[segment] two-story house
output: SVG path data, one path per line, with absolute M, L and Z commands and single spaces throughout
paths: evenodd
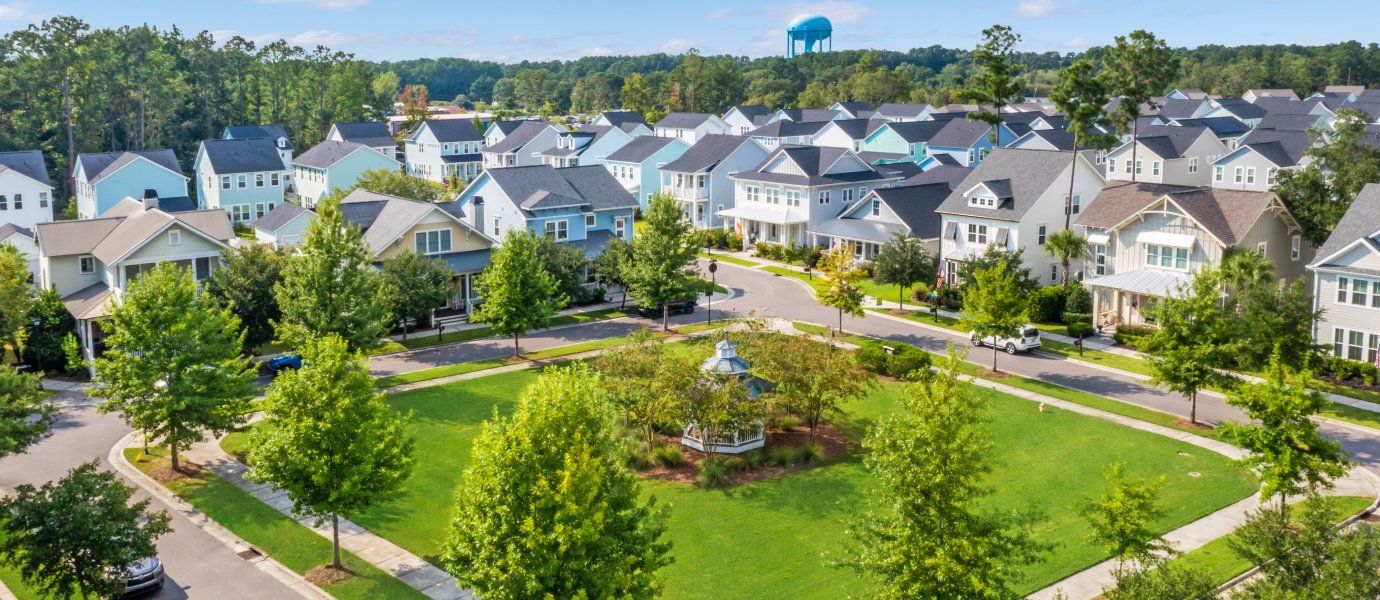
M 839 119 L 826 122 L 822 128 L 814 134 L 811 141 L 812 145 L 827 146 L 848 149 L 858 153 L 864 151 L 865 141 L 869 135 L 875 132 L 886 123 L 883 119 Z
M 751 137 L 713 134 L 702 138 L 675 159 L 660 167 L 660 190 L 681 203 L 688 217 L 695 226 L 701 228 L 718 228 L 723 222 L 718 212 L 735 207 L 735 183 L 729 178 L 732 173 L 752 169 L 762 162 L 770 151 Z
M 1262 107 L 1242 99 L 1236 98 L 1225 98 L 1213 101 L 1213 107 L 1201 115 L 1202 118 L 1208 118 L 1228 116 L 1234 117 L 1253 129 L 1266 114 L 1266 110 Z
M 299 197 L 303 206 L 313 209 L 320 200 L 339 190 L 351 188 L 364 172 L 374 170 L 397 170 L 402 167 L 397 161 L 384 155 L 373 148 L 358 143 L 327 140 L 320 143 L 294 159 L 294 175 L 299 187 Z
M 172 262 L 189 270 L 198 281 L 204 281 L 220 263 L 222 251 L 230 247 L 236 238 L 227 214 L 218 209 L 171 213 L 147 206 L 141 201 L 127 198 L 109 209 L 103 216 L 92 219 L 43 223 L 36 226 L 36 242 L 38 246 L 40 288 L 55 290 L 77 323 L 77 332 L 84 357 L 89 360 L 101 355 L 104 336 L 100 323 L 129 283 L 161 263 Z
M 1107 183 L 1096 166 L 1081 154 L 1075 161 L 1065 152 L 1000 148 L 995 150 L 958 184 L 937 210 L 942 216 L 944 227 L 940 241 L 940 267 L 944 283 L 957 283 L 960 264 L 985 253 L 991 245 L 1011 252 L 1022 251 L 1024 264 L 1040 282 L 1052 284 L 1060 280 L 1059 262 L 1045 255 L 1043 247 L 1049 236 L 1064 229 L 1070 211 L 1075 219 Z M 1070 169 L 1076 169 L 1073 192 L 1069 194 Z
M 801 122 L 819 122 L 848 117 L 838 110 L 826 109 L 798 108 L 785 108 L 776 110 L 772 115 L 771 120 L 787 120 Z
M 628 110 L 618 110 L 616 111 L 606 111 L 600 114 L 591 124 L 597 126 L 608 126 L 617 128 L 632 137 L 652 134 L 651 127 L 640 112 Z
M 152 195 L 162 198 L 188 198 L 188 181 L 172 150 L 158 150 L 87 153 L 78 154 L 72 175 L 75 185 L 78 219 L 88 219 L 100 216 L 126 198 L 144 198 L 152 189 Z
M 654 125 L 653 131 L 656 136 L 680 138 L 694 145 L 706 136 L 728 134 L 732 132 L 732 127 L 721 118 L 716 115 L 701 113 L 674 112 L 665 116 Z
M 812 145 L 814 136 L 826 126 L 829 121 L 808 121 L 774 120 L 763 126 L 752 131 L 748 135 L 765 147 L 774 148 L 784 145 Z
M 942 229 L 942 217 L 936 210 L 952 191 L 956 181 L 938 181 L 911 185 L 900 184 L 870 190 L 861 200 L 846 208 L 836 217 L 810 227 L 808 231 L 814 245 L 833 247 L 843 244 L 850 244 L 858 260 L 871 260 L 880 252 L 881 248 L 897 234 L 921 239 L 932 256 L 939 253 L 939 240 Z
M 785 146 L 775 150 L 755 168 L 728 175 L 735 182 L 734 207 L 716 211 L 716 216 L 732 221 L 724 226 L 730 226 L 750 244 L 769 242 L 790 245 L 805 245 L 810 242 L 809 230 L 835 217 L 845 208 L 875 189 L 893 184 L 902 179 L 899 175 L 873 167 L 848 149 L 812 146 Z
M 484 138 L 471 121 L 462 119 L 438 119 L 425 121 L 405 140 L 404 150 L 407 172 L 413 176 L 440 183 L 448 183 L 453 175 L 466 182 L 471 181 L 482 171 Z
M 1313 143 L 1308 132 L 1255 129 L 1240 139 L 1235 149 L 1212 163 L 1212 180 L 1210 185 L 1215 188 L 1260 191 L 1268 191 L 1275 186 L 1279 171 L 1297 169 L 1307 162 L 1304 152 Z
M 930 139 L 949 123 L 945 121 L 924 120 L 912 121 L 885 122 L 864 138 L 861 153 L 893 161 L 907 161 L 919 164 L 929 158 L 928 148 Z
M 762 105 L 739 105 L 731 107 L 721 117 L 730 127 L 730 133 L 737 135 L 745 135 L 755 129 L 767 124 L 771 119 L 773 111 Z
M 515 122 L 509 121 L 496 123 L 490 127 L 487 139 L 497 138 L 497 141 L 489 141 L 482 151 L 483 169 L 544 164 L 540 153 L 555 146 L 558 138 L 566 129 L 544 121 L 529 120 Z
M 1344 216 L 1316 254 L 1316 259 L 1307 268 L 1314 273 L 1313 292 L 1313 309 L 1322 313 L 1314 327 L 1315 343 L 1330 348 L 1335 356 L 1377 364 L 1377 350 L 1380 346 L 1380 218 L 1380 184 L 1372 183 L 1366 185 L 1352 202 Z
M 34 149 L 29 151 L 0 152 L 0 224 L 10 224 L 25 229 L 31 229 L 37 224 L 53 220 L 54 212 L 51 181 L 42 154 Z
M 294 147 L 283 126 L 279 124 L 272 124 L 268 125 L 237 125 L 227 126 L 221 139 L 252 139 L 265 138 L 272 141 L 282 162 L 287 179 L 284 184 L 284 189 L 287 194 L 296 194 L 296 188 L 291 178 Z
M 1302 237 L 1302 231 L 1280 200 L 1271 192 L 1227 190 L 1202 186 L 1181 186 L 1150 183 L 1111 182 L 1077 220 L 1093 247 L 1093 258 L 1089 267 L 1090 277 L 1083 282 L 1093 294 L 1095 323 L 1099 327 L 1153 323 L 1153 307 L 1158 300 L 1176 295 L 1197 270 L 1218 265 L 1227 252 L 1258 251 L 1272 262 L 1279 278 L 1286 281 L 1302 275 L 1315 250 Z
M 38 250 L 33 229 L 18 226 L 11 223 L 0 225 L 0 245 L 8 245 L 17 250 L 21 256 L 25 258 L 30 282 L 36 285 L 39 283 L 39 265 Z
M 962 165 L 974 169 L 995 146 L 991 137 L 993 128 L 986 122 L 964 118 L 956 118 L 950 120 L 929 139 L 926 150 L 929 157 L 933 157 L 940 154 L 948 154 Z M 1000 125 L 998 136 L 1004 144 L 1015 140 L 1015 136 L 1006 126 Z
M 1299 97 L 1294 90 L 1286 88 L 1275 88 L 1273 89 L 1259 88 L 1248 89 L 1243 95 L 1242 99 L 1248 102 L 1255 103 L 1260 99 L 1265 98 L 1281 98 L 1298 101 Z
M 1141 128 L 1140 137 L 1125 143 L 1109 152 L 1106 157 L 1106 176 L 1108 180 L 1141 182 L 1207 186 L 1210 178 L 1210 163 L 1228 153 L 1227 148 L 1210 128 L 1204 127 L 1180 126 L 1152 126 Z
M 1229 150 L 1235 149 L 1240 138 L 1246 135 L 1252 128 L 1234 117 L 1226 116 L 1224 117 L 1214 117 L 1191 119 L 1180 119 L 1172 121 L 1166 124 L 1173 126 L 1205 127 L 1211 130 Z
M 842 101 L 833 103 L 828 109 L 837 112 L 839 119 L 868 119 L 877 111 L 871 104 L 861 101 Z
M 555 147 L 544 150 L 541 154 L 544 163 L 557 167 L 566 167 L 586 165 L 603 165 L 607 157 L 634 139 L 634 135 L 620 128 L 609 125 L 584 125 L 573 131 L 559 133 Z
M 379 193 L 357 188 L 341 200 L 340 209 L 344 221 L 360 228 L 363 241 L 373 254 L 372 259 L 377 265 L 405 251 L 411 251 L 447 262 L 454 272 L 451 292 L 445 304 L 434 308 L 451 310 L 468 315 L 477 299 L 473 279 L 489 264 L 490 250 L 496 242 L 464 219 L 457 202 L 429 203 Z
M 198 202 L 201 207 L 221 209 L 227 212 L 234 223 L 247 223 L 266 214 L 283 201 L 289 172 L 283 166 L 275 144 L 267 138 L 206 140 L 201 143 L 194 164 Z
M 624 145 L 607 156 L 603 161 L 605 166 L 619 183 L 637 200 L 642 210 L 646 210 L 651 196 L 661 191 L 662 181 L 661 168 L 682 156 L 692 146 L 683 140 L 649 135 L 642 135 L 634 138 Z
M 388 158 L 397 161 L 397 144 L 387 122 L 381 121 L 365 121 L 361 122 L 337 123 L 333 124 L 326 137 L 326 141 L 350 142 L 360 144 L 371 148 Z
M 572 244 L 594 257 L 613 238 L 631 239 L 634 211 L 638 206 L 637 202 L 604 167 L 595 165 L 563 168 L 536 166 L 488 169 L 460 195 L 457 210 L 471 227 L 500 242 L 509 231 L 525 229 L 549 236 L 558 242 Z

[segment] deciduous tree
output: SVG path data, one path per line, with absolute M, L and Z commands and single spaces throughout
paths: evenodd
M 513 337 L 515 357 L 520 353 L 519 337 L 530 330 L 547 327 L 550 318 L 567 300 L 559 294 L 557 283 L 542 263 L 539 252 L 541 241 L 534 232 L 524 229 L 509 232 L 492 255 L 490 265 L 476 279 L 477 293 L 485 300 L 471 315 L 471 321 L 489 324 L 499 334 Z
M 237 316 L 208 297 L 200 294 L 190 272 L 171 263 L 164 263 L 131 282 L 103 325 L 106 335 L 107 351 L 95 361 L 96 379 L 104 386 L 99 411 L 118 412 L 129 425 L 144 432 L 146 437 L 168 447 L 174 471 L 179 469 L 179 452 L 204 438 L 206 431 L 218 436 L 243 423 L 249 410 L 254 372 L 250 362 L 242 356 L 243 333 Z
M 1104 473 L 1110 487 L 1101 496 L 1082 506 L 1081 513 L 1091 526 L 1089 541 L 1105 547 L 1114 557 L 1123 562 L 1134 560 L 1143 564 L 1153 560 L 1156 556 L 1173 549 L 1152 527 L 1152 523 L 1164 516 L 1164 511 L 1159 505 L 1159 493 L 1164 483 L 1164 477 L 1152 481 L 1139 477 L 1127 476 L 1123 462 L 1108 467 Z
M 1332 131 L 1325 143 L 1314 143 L 1303 152 L 1308 162 L 1302 169 L 1280 169 L 1274 190 L 1303 228 L 1305 237 L 1316 246 L 1324 243 L 1356 196 L 1367 183 L 1380 182 L 1380 150 L 1370 129 L 1371 118 L 1366 114 L 1342 106 L 1332 123 Z
M 23 348 L 23 361 L 38 371 L 46 373 L 59 373 L 66 370 L 66 355 L 63 349 L 63 342 L 76 328 L 75 320 L 63 303 L 59 294 L 53 289 L 38 291 L 26 317 L 27 331 Z
M 1006 263 L 998 262 L 989 267 L 977 271 L 963 288 L 963 309 L 960 321 L 960 326 L 971 331 L 975 345 L 981 340 L 992 338 L 992 370 L 996 372 L 998 348 L 1001 339 L 1018 337 L 1020 330 L 1028 321 L 1027 310 L 1028 306 L 1017 283 L 1015 274 Z
M 341 338 L 332 334 L 309 340 L 300 350 L 304 359 L 302 368 L 280 374 L 269 387 L 262 404 L 267 422 L 251 431 L 247 459 L 252 479 L 272 484 L 286 491 L 296 513 L 314 517 L 320 522 L 330 520 L 333 531 L 333 568 L 342 570 L 339 547 L 339 519 L 394 497 L 411 472 L 414 462 L 412 436 L 406 431 L 408 417 L 392 411 L 383 394 L 376 392 L 366 361 Z
M 818 428 L 826 416 L 841 413 L 845 405 L 864 397 L 875 387 L 875 380 L 858 362 L 853 352 L 842 351 L 831 344 L 820 342 L 801 336 L 758 334 L 749 346 L 755 349 L 747 354 L 751 357 L 754 371 L 774 385 L 770 398 L 773 403 L 788 412 L 799 417 L 809 426 L 811 439 L 815 438 Z M 802 361 L 810 367 L 801 368 Z
M 855 261 L 850 246 L 841 244 L 826 251 L 819 259 L 817 265 L 825 289 L 816 293 L 818 304 L 837 309 L 838 319 L 838 333 L 843 334 L 843 314 L 861 318 L 865 316 L 863 305 L 865 295 L 858 283 L 867 275 Z
M 670 421 L 677 413 L 678 405 L 676 399 L 678 392 L 665 375 L 674 359 L 662 341 L 645 329 L 638 329 L 631 335 L 627 344 L 610 350 L 593 359 L 592 363 L 602 376 L 602 381 L 612 402 L 621 410 L 628 425 L 638 430 L 644 438 L 649 452 L 655 448 L 657 427 Z
M 873 279 L 878 283 L 886 285 L 896 285 L 898 289 L 898 301 L 904 311 L 905 290 L 914 284 L 932 280 L 935 275 L 935 260 L 926 249 L 923 240 L 897 232 L 882 246 L 880 251 L 872 260 Z
M 420 326 L 429 323 L 432 311 L 445 305 L 449 298 L 455 273 L 445 261 L 405 250 L 384 261 L 381 271 L 383 292 L 394 322 L 402 322 L 405 336 L 407 331 L 406 320 L 413 320 Z
M 1203 388 L 1225 385 L 1232 379 L 1222 371 L 1228 366 L 1227 339 L 1232 323 L 1222 306 L 1221 274 L 1215 270 L 1207 269 L 1199 272 L 1172 297 L 1162 299 L 1148 311 L 1159 327 L 1141 342 L 1142 350 L 1147 353 L 1152 382 L 1185 396 L 1190 404 L 1189 421 L 1196 424 L 1196 397 Z
M 591 265 L 595 281 L 606 288 L 617 287 L 622 289 L 620 296 L 620 309 L 625 307 L 628 294 L 626 276 L 633 263 L 633 257 L 632 246 L 621 238 L 614 237 L 594 258 Z
M 8 365 L 0 365 L 0 458 L 10 455 L 24 452 L 28 447 L 37 442 L 48 429 L 56 412 L 44 393 L 40 378 L 34 374 L 20 372 Z
M 404 173 L 396 169 L 378 169 L 363 172 L 350 189 L 337 193 L 342 197 L 355 189 L 362 189 L 378 193 L 431 203 L 444 201 L 447 197 L 447 189 L 444 185 Z
M 522 393 L 512 417 L 493 416 L 474 442 L 471 462 L 456 493 L 456 509 L 441 554 L 441 564 L 464 585 L 486 598 L 648 598 L 658 596 L 663 584 L 659 571 L 671 561 L 669 543 L 663 540 L 668 513 L 651 499 L 643 501 L 637 479 L 621 460 L 622 437 L 615 433 L 615 411 L 597 373 L 585 365 L 549 370 Z
M 288 260 L 284 253 L 261 244 L 246 244 L 237 249 L 227 250 L 223 253 L 222 262 L 212 273 L 205 286 L 205 293 L 217 300 L 239 318 L 245 330 L 244 353 L 251 354 L 258 348 L 274 338 L 274 323 L 281 315 L 273 288 L 280 278 L 284 264 Z
M 640 305 L 648 307 L 661 307 L 663 314 L 663 330 L 669 330 L 669 307 L 671 303 L 692 296 L 700 289 L 700 281 L 694 265 L 699 249 L 699 238 L 692 225 L 683 213 L 679 203 L 667 194 L 659 193 L 650 197 L 648 210 L 644 214 L 645 228 L 632 240 L 632 259 L 624 276 L 632 296 Z
M 19 353 L 21 334 L 27 325 L 26 320 L 33 302 L 31 275 L 28 269 L 28 259 L 14 246 L 7 244 L 0 244 L 0 343 L 7 345 L 17 354 Z

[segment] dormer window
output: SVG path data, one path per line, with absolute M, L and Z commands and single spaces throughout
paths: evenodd
M 871 202 L 871 215 L 875 217 L 881 216 L 881 203 L 880 199 L 874 198 Z
M 970 197 L 968 203 L 970 207 L 991 208 L 995 208 L 996 204 L 996 198 L 991 196 L 979 196 L 975 195 Z

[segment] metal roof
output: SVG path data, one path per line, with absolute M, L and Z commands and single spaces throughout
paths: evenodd
M 1132 271 L 1091 278 L 1084 281 L 1083 285 L 1090 287 L 1103 287 L 1132 293 L 1166 298 L 1177 297 L 1182 288 L 1191 281 L 1192 275 L 1185 271 L 1176 271 L 1148 268 L 1143 268 Z

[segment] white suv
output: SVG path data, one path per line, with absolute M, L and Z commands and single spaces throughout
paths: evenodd
M 1031 352 L 1040 347 L 1040 331 L 1032 325 L 1025 325 L 1019 332 L 1020 337 L 996 339 L 993 335 L 981 340 L 974 332 L 970 332 L 971 343 L 975 346 L 988 345 L 1003 349 L 1009 354 L 1013 355 L 1019 352 Z

